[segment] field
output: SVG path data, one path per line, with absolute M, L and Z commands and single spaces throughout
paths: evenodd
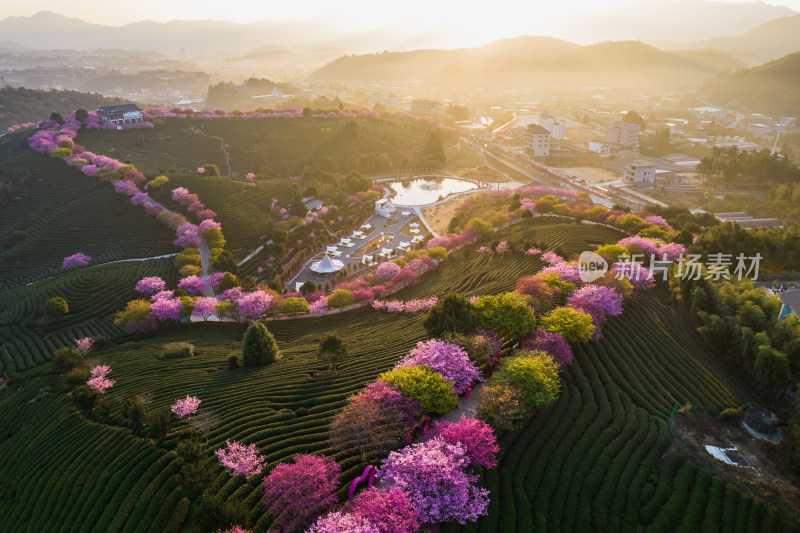
M 13 244 L 0 246 L 0 291 L 58 274 L 64 257 L 79 252 L 91 255 L 93 264 L 126 259 L 143 258 L 175 253 L 180 250 L 172 244 L 174 233 L 151 218 L 145 217 L 143 209 L 132 207 L 127 198 L 114 192 L 113 187 L 96 179 L 87 177 L 76 169 L 65 165 L 63 161 L 27 151 L 22 155 L 2 162 L 2 166 L 10 168 L 23 167 L 31 169 L 33 178 L 30 185 L 7 205 L 0 208 L 0 243 L 7 240 L 17 231 L 24 232 L 24 237 Z
M 688 323 L 667 304 L 666 292 L 656 289 L 626 304 L 625 313 L 605 324 L 603 339 L 575 349 L 575 361 L 563 374 L 562 396 L 556 405 L 539 413 L 527 426 L 502 438 L 501 466 L 484 477 L 484 485 L 491 490 L 490 515 L 469 526 L 445 525 L 443 531 L 633 531 L 642 526 L 648 531 L 794 531 L 772 507 L 781 504 L 751 499 L 670 450 L 667 421 L 673 406 L 687 404 L 728 407 L 758 400 L 748 387 L 717 362 Z M 271 466 L 299 452 L 329 452 L 326 427 L 346 398 L 392 365 L 424 335 L 421 315 L 409 316 L 360 309 L 326 317 L 267 322 L 286 358 L 269 367 L 226 370 L 226 356 L 240 352 L 243 326 L 235 324 L 201 324 L 165 329 L 149 337 L 123 337 L 125 343 L 100 353 L 117 383 L 109 394 L 119 399 L 150 393 L 155 408 L 169 406 L 176 398 L 195 393 L 220 418 L 220 426 L 209 434 L 210 448 L 219 448 L 227 438 L 256 444 Z M 176 428 L 159 445 L 134 433 L 122 418 L 84 418 L 70 403 L 52 365 L 34 358 L 17 380 L 0 390 L 0 440 L 0 508 L 0 530 L 64 531 L 207 531 L 197 525 L 198 507 L 182 495 L 177 479 Z M 539 260 L 518 252 L 501 256 L 479 254 L 472 249 L 449 261 L 397 296 L 403 299 L 455 291 L 468 295 L 508 291 L 520 276 L 534 273 L 542 266 Z M 525 242 L 568 255 L 620 238 L 620 232 L 604 227 L 567 223 L 553 217 L 520 224 L 495 235 L 519 249 Z M 232 478 L 216 466 L 213 490 L 226 501 L 241 500 L 252 515 L 252 531 L 267 531 L 270 519 L 261 514 L 260 485 Z M 334 328 L 349 342 L 351 354 L 337 374 L 329 377 L 313 377 L 324 366 L 313 356 L 319 336 Z M 197 355 L 190 359 L 162 360 L 157 357 L 162 343 L 183 340 L 195 343 Z M 336 455 L 343 468 L 342 483 L 347 484 L 364 466 L 357 456 Z M 31 297 L 8 320 L 29 324 L 38 297 Z M 79 286 L 78 271 L 63 277 L 65 287 Z M 107 313 L 88 310 L 91 298 L 86 296 L 85 316 Z
M 264 163 L 277 172 L 285 161 L 292 176 L 301 174 L 304 166 L 313 161 L 324 163 L 329 158 L 336 158 L 341 152 L 341 131 L 349 121 L 356 121 L 359 131 L 353 147 L 358 154 L 387 152 L 392 161 L 400 162 L 409 151 L 415 155 L 421 150 L 431 131 L 431 126 L 406 120 L 385 118 L 355 119 L 331 118 L 268 118 L 243 120 L 233 119 L 201 120 L 166 119 L 154 129 L 111 131 L 82 131 L 76 141 L 93 152 L 111 156 L 125 162 L 130 162 L 146 174 L 193 171 L 199 166 L 210 163 L 216 164 L 227 176 L 226 158 L 219 140 L 210 137 L 222 138 L 230 154 L 230 161 L 233 172 L 243 177 L 246 172 L 257 170 L 255 166 Z M 264 155 L 264 161 L 260 163 L 256 157 L 258 151 Z

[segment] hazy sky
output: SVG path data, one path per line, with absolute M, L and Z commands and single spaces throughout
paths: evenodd
M 384 25 L 393 20 L 405 21 L 423 16 L 430 22 L 453 23 L 464 30 L 479 31 L 487 25 L 506 24 L 510 34 L 534 22 L 561 22 L 575 12 L 607 11 L 633 3 L 640 5 L 650 0 L 562 0 L 554 2 L 538 2 L 534 0 L 493 0 L 489 2 L 471 2 L 447 0 L 348 0 L 337 2 L 329 0 L 226 0 L 222 1 L 190 0 L 84 0 L 77 2 L 66 2 L 62 0 L 0 0 L 0 19 L 9 16 L 28 16 L 43 10 L 74 16 L 90 22 L 118 25 L 148 19 L 156 21 L 210 19 L 250 22 L 259 20 L 304 19 L 325 15 L 345 16 L 360 26 Z M 787 6 L 800 12 L 800 0 L 778 0 L 765 3 Z

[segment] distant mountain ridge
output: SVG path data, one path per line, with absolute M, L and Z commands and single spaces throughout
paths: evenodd
M 778 116 L 800 117 L 800 51 L 760 66 L 745 70 L 723 73 L 703 83 L 698 92 L 703 98 L 721 105 L 736 107 L 742 106 L 749 111 Z
M 688 43 L 665 42 L 653 43 L 662 48 L 673 49 L 707 49 L 712 48 L 735 55 L 747 61 L 749 65 L 759 64 L 771 59 L 776 59 L 800 50 L 800 14 L 772 20 L 759 25 L 737 36 L 731 37 L 723 37 Z
M 722 70 L 743 67 L 742 63 L 730 56 L 716 51 L 694 51 L 666 52 L 640 42 L 605 42 L 585 47 L 554 38 L 526 36 L 494 42 L 479 48 L 452 50 L 420 50 L 409 52 L 383 53 L 341 57 L 314 73 L 310 79 L 340 83 L 369 82 L 390 84 L 410 79 L 441 87 L 475 88 L 482 87 L 540 87 L 597 85 L 634 90 L 649 90 L 669 88 L 691 88 Z

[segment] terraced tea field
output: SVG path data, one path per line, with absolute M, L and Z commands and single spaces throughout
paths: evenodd
M 23 155 L 3 162 L 6 167 L 25 167 L 31 170 L 33 178 L 27 189 L 9 204 L 0 209 L 0 243 L 6 240 L 16 231 L 24 231 L 24 238 L 12 245 L 0 247 L 0 291 L 59 274 L 63 258 L 80 251 L 91 256 L 93 264 L 132 258 L 143 258 L 175 253 L 179 250 L 172 244 L 174 233 L 151 218 L 145 217 L 143 209 L 132 206 L 126 197 L 115 193 L 111 186 L 89 177 L 57 160 L 27 150 Z

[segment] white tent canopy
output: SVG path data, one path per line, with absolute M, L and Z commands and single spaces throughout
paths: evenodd
M 335 252 L 338 250 L 337 246 L 327 246 L 327 251 L 330 252 Z
M 368 223 L 365 223 L 365 224 L 361 226 L 361 228 L 369 230 L 370 229 L 372 229 L 372 225 Z
M 411 223 L 408 225 L 412 228 L 417 228 L 421 225 L 419 223 L 413 222 L 415 223 Z
M 344 266 L 343 262 L 339 260 L 332 259 L 327 255 L 320 261 L 312 264 L 311 270 L 318 273 L 332 273 L 341 270 Z

